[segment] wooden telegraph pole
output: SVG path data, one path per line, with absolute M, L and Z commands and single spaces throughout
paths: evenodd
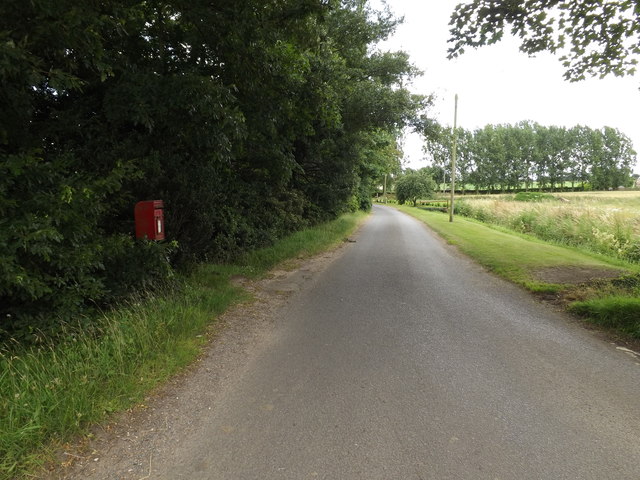
M 452 148 L 451 173 L 451 181 L 450 204 L 450 210 L 449 221 L 453 223 L 454 209 L 454 202 L 455 180 L 456 161 L 457 145 L 457 116 L 458 100 L 458 96 L 456 93 L 455 95 L 454 118 Z
M 383 200 L 386 205 L 387 203 L 387 174 L 386 172 L 384 177 L 383 194 Z

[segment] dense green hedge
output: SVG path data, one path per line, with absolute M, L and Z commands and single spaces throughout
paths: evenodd
M 368 208 L 374 179 L 398 167 L 397 140 L 401 127 L 416 123 L 428 101 L 410 94 L 401 83 L 416 73 L 404 54 L 377 52 L 373 46 L 391 32 L 397 23 L 386 12 L 374 12 L 363 1 L 289 0 L 266 3 L 262 0 L 116 1 L 45 0 L 32 2 L 9 0 L 0 4 L 0 301 L 0 333 L 33 338 L 38 330 L 54 331 L 61 320 L 71 320 L 112 304 L 130 293 L 170 279 L 173 270 L 207 259 L 223 260 L 350 209 Z M 133 207 L 138 200 L 163 199 L 168 240 L 161 244 L 138 242 L 133 239 Z

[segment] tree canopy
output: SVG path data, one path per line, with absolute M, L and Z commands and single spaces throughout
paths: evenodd
M 590 76 L 605 76 L 610 74 L 621 76 L 634 73 L 640 52 L 640 0 L 597 1 L 589 0 L 528 0 L 524 1 L 502 0 L 474 0 L 469 3 L 458 4 L 451 18 L 450 58 L 463 54 L 466 47 L 477 47 L 495 43 L 503 38 L 505 32 L 509 32 L 520 39 L 520 50 L 530 55 L 545 51 L 559 54 L 565 68 L 565 79 L 576 82 Z
M 516 124 L 489 125 L 471 131 L 458 128 L 458 160 L 456 164 L 457 183 L 461 191 L 471 185 L 476 189 L 505 191 L 523 188 L 528 191 L 535 184 L 539 189 L 555 189 L 568 183 L 573 187 L 607 189 L 631 186 L 632 181 L 631 172 L 638 158 L 630 139 L 623 133 L 611 127 L 596 129 L 584 126 L 567 127 L 547 126 L 527 121 Z M 440 127 L 438 131 L 427 140 L 424 149 L 434 166 L 443 169 L 449 165 L 451 156 L 452 132 L 450 128 Z
M 369 206 L 373 180 L 397 160 L 398 135 L 405 126 L 417 125 L 430 99 L 411 94 L 403 85 L 417 72 L 403 52 L 380 52 L 375 45 L 390 34 L 398 23 L 387 11 L 374 11 L 365 0 L 226 0 L 36 1 L 7 0 L 0 5 L 0 208 L 0 332 L 27 332 L 117 301 L 137 289 L 169 277 L 174 268 L 207 259 L 226 260 L 247 249 L 263 246 L 290 232 L 355 208 Z M 134 241 L 133 206 L 139 200 L 164 199 L 167 241 L 163 244 Z
M 408 170 L 397 179 L 395 187 L 396 197 L 399 204 L 403 204 L 410 201 L 415 207 L 419 199 L 426 199 L 432 197 L 436 186 L 435 182 L 429 173 L 429 169 L 422 169 L 418 171 Z

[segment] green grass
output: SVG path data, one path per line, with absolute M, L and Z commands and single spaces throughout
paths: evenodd
M 612 296 L 610 297 L 598 298 L 572 303 L 568 309 L 572 312 L 589 319 L 594 323 L 623 332 L 633 338 L 640 339 L 640 298 L 636 297 Z
M 562 287 L 560 285 L 545 283 L 536 279 L 533 272 L 550 267 L 567 266 L 588 267 L 610 269 L 621 269 L 621 262 L 611 261 L 586 253 L 550 244 L 528 237 L 497 228 L 493 228 L 479 222 L 455 216 L 454 222 L 450 224 L 448 216 L 441 213 L 424 211 L 410 207 L 402 206 L 397 208 L 423 221 L 445 238 L 448 242 L 457 246 L 465 253 L 473 258 L 488 269 L 511 281 L 524 286 L 533 291 L 554 291 Z
M 92 331 L 83 331 L 69 326 L 65 342 L 56 344 L 44 343 L 38 348 L 23 349 L 18 344 L 6 345 L 0 350 L 0 479 L 18 478 L 34 471 L 62 444 L 85 432 L 89 425 L 104 420 L 110 413 L 123 410 L 139 403 L 148 392 L 195 360 L 211 333 L 215 333 L 215 320 L 228 306 L 248 299 L 248 295 L 229 281 L 232 276 L 239 275 L 258 277 L 285 259 L 309 256 L 338 244 L 356 228 L 367 214 L 355 213 L 318 227 L 294 234 L 271 247 L 252 252 L 235 265 L 202 265 L 188 277 L 181 280 L 181 288 L 154 295 L 107 313 Z
M 248 253 L 239 263 L 244 266 L 244 271 L 248 276 L 259 275 L 285 260 L 301 256 L 309 256 L 314 255 L 342 241 L 353 231 L 354 225 L 362 220 L 365 214 L 361 213 L 346 215 L 317 229 L 309 229 L 301 231 L 279 241 L 276 245 Z
M 400 210 L 417 218 L 439 233 L 442 237 L 491 271 L 534 292 L 564 294 L 567 298 L 582 297 L 581 301 L 568 303 L 568 309 L 594 323 L 613 330 L 631 338 L 640 339 L 640 267 L 636 264 L 550 243 L 473 220 L 456 216 L 451 224 L 447 215 L 405 206 L 395 206 Z M 534 272 L 549 267 L 583 267 L 618 270 L 623 277 L 598 282 L 588 287 L 548 283 L 535 278 Z
M 532 193 L 520 193 L 514 196 L 508 195 L 499 195 L 479 197 L 468 196 L 459 198 L 456 204 L 456 210 L 459 215 L 504 227 L 508 229 L 535 236 L 545 241 L 549 241 L 599 253 L 631 262 L 640 263 L 640 197 L 637 192 L 626 191 L 625 192 L 599 192 L 591 194 L 564 194 L 556 195 Z
M 529 202 L 539 202 L 545 200 L 552 200 L 554 199 L 553 195 L 537 192 L 520 192 L 514 195 L 514 201 Z

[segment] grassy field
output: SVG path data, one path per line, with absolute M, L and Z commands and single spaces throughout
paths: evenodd
M 626 338 L 635 340 L 640 339 L 640 265 L 587 250 L 550 243 L 525 234 L 515 232 L 499 226 L 488 225 L 476 220 L 456 217 L 453 223 L 449 222 L 448 215 L 437 212 L 430 212 L 407 206 L 395 206 L 401 210 L 423 221 L 447 240 L 491 271 L 538 294 L 550 295 L 556 301 L 575 313 L 612 330 Z M 590 272 L 594 275 L 576 283 L 585 272 Z M 560 280 L 569 277 L 569 281 Z
M 517 201 L 518 196 L 510 195 L 472 196 L 459 197 L 456 210 L 458 214 L 484 222 L 505 227 L 515 231 L 532 235 L 544 240 L 572 246 L 633 262 L 640 262 L 640 191 L 623 191 L 621 192 L 601 192 L 548 194 L 538 201 Z
M 344 216 L 333 222 L 292 235 L 272 247 L 253 252 L 234 265 L 203 265 L 187 278 L 182 279 L 180 288 L 136 301 L 106 314 L 90 333 L 69 327 L 66 342 L 44 344 L 37 348 L 24 349 L 16 344 L 0 347 L 0 479 L 27 478 L 29 472 L 41 465 L 59 446 L 85 432 L 90 424 L 101 421 L 112 412 L 120 411 L 139 403 L 149 391 L 195 360 L 210 336 L 215 333 L 215 319 L 232 304 L 249 299 L 247 294 L 230 283 L 231 276 L 258 277 L 285 259 L 309 256 L 337 245 L 358 226 L 367 214 L 357 213 Z

